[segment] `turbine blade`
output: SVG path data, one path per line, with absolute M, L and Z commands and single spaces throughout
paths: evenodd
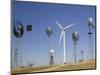
M 62 29 L 62 27 L 58 21 L 56 21 L 57 25 Z
M 62 30 L 59 41 L 60 44 L 62 38 L 63 32 Z
M 65 27 L 64 29 L 66 29 L 76 24 L 77 23 L 72 23 L 74 24 L 71 24 Z

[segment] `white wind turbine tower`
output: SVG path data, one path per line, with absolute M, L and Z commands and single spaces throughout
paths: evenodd
M 66 62 L 66 49 L 65 36 L 65 30 L 76 24 L 76 23 L 71 24 L 63 28 L 59 22 L 57 20 L 56 22 L 59 27 L 60 27 L 61 31 L 60 40 L 59 40 L 60 42 L 63 35 L 63 42 L 64 54 L 63 64 L 67 63 Z

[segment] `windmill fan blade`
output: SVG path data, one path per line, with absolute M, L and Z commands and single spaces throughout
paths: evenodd
M 57 25 L 62 29 L 62 27 L 58 21 L 56 21 Z
M 63 31 L 62 31 L 60 36 L 59 43 L 61 42 L 62 34 L 63 36 Z
M 71 24 L 65 27 L 64 29 L 66 29 L 76 24 L 77 23 L 72 23 L 74 24 Z

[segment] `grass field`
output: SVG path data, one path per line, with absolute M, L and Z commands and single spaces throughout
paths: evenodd
M 96 69 L 96 63 L 93 59 L 92 61 L 85 61 L 74 63 L 69 64 L 65 64 L 53 65 L 49 66 L 35 67 L 31 67 L 17 68 L 12 68 L 12 75 L 20 74 L 31 73 L 38 73 L 47 72 L 51 72 L 64 71 L 68 71 L 81 70 L 94 69 Z

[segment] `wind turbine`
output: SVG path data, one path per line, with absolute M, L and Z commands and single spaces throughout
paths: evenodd
M 63 42 L 64 54 L 63 64 L 67 63 L 66 62 L 66 49 L 65 36 L 65 30 L 76 24 L 76 23 L 71 24 L 65 27 L 62 27 L 60 23 L 57 21 L 56 22 L 57 24 L 61 30 L 60 40 L 59 40 L 60 42 L 63 35 Z

